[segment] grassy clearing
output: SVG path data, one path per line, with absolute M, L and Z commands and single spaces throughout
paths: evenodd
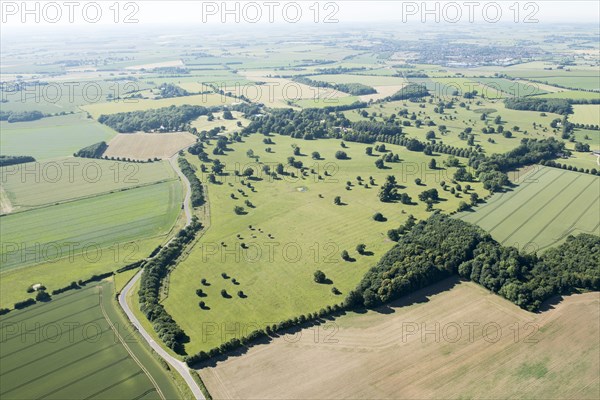
M 445 108 L 443 114 L 435 113 L 434 110 L 438 103 L 437 99 L 430 103 L 414 103 L 407 101 L 400 101 L 371 105 L 365 109 L 369 114 L 368 118 L 362 117 L 359 113 L 363 110 L 351 110 L 343 112 L 352 121 L 369 120 L 375 112 L 377 121 L 384 121 L 382 117 L 388 117 L 392 114 L 397 114 L 403 109 L 408 110 L 409 116 L 414 112 L 417 118 L 425 122 L 419 129 L 415 126 L 414 121 L 410 121 L 412 126 L 403 127 L 403 131 L 409 136 L 425 141 L 427 132 L 433 130 L 436 135 L 435 140 L 458 147 L 469 148 L 467 140 L 460 139 L 459 135 L 469 126 L 475 136 L 474 143 L 481 145 L 487 154 L 506 152 L 518 146 L 522 138 L 535 138 L 540 139 L 548 137 L 560 138 L 560 130 L 553 130 L 550 126 L 551 121 L 560 115 L 548 113 L 544 116 L 537 112 L 513 110 L 506 108 L 501 100 L 484 100 L 478 97 L 476 101 L 469 101 L 461 98 L 452 109 Z M 499 115 L 504 129 L 512 131 L 512 137 L 508 138 L 499 133 L 489 134 L 483 134 L 481 129 L 492 127 L 496 130 L 498 126 L 493 120 Z M 452 91 L 449 86 L 444 86 L 448 91 L 447 96 L 441 95 L 446 102 L 450 100 Z M 426 127 L 427 117 L 437 125 Z M 486 122 L 480 119 L 483 112 L 487 114 Z M 439 127 L 443 125 L 447 127 L 443 134 Z M 462 100 L 469 109 L 458 105 Z M 513 129 L 516 125 L 520 130 Z M 467 85 L 466 79 L 463 85 Z
M 5 121 L 0 122 L 0 129 L 2 133 L 0 137 L 0 146 L 4 155 L 32 155 L 37 161 L 69 156 L 83 147 L 102 141 L 108 141 L 117 133 L 108 127 L 86 118 L 82 113 L 69 115 L 46 118 L 36 121 L 29 122 L 9 123 Z
M 504 93 L 510 97 L 521 97 L 544 94 L 547 93 L 542 87 L 534 82 L 526 83 L 500 78 L 475 78 L 476 81 L 484 84 L 491 90 L 496 90 Z
M 302 141 L 283 136 L 272 136 L 274 144 L 264 145 L 262 135 L 252 135 L 243 142 L 231 145 L 232 150 L 220 159 L 231 173 L 235 169 L 243 170 L 248 166 L 261 171 L 245 153 L 251 148 L 262 162 L 271 165 L 282 162 L 292 155 L 292 144 L 298 145 L 303 155 L 296 158 L 317 171 L 304 179 L 288 177 L 282 180 L 272 181 L 267 178 L 253 182 L 255 193 L 231 175 L 221 184 L 209 184 L 210 226 L 188 257 L 179 264 L 169 278 L 169 295 L 164 302 L 167 309 L 192 339 L 185 349 L 190 353 L 213 348 L 228 339 L 220 334 L 204 335 L 204 323 L 238 324 L 244 329 L 250 324 L 264 325 L 318 310 L 325 306 L 340 302 L 345 294 L 356 285 L 366 271 L 393 243 L 387 238 L 386 231 L 395 228 L 412 213 L 418 218 L 427 218 L 426 204 L 418 200 L 418 193 L 436 187 L 442 200 L 433 208 L 453 212 L 468 195 L 458 198 L 440 188 L 440 181 L 449 182 L 455 170 L 430 170 L 427 166 L 431 158 L 421 153 L 411 152 L 400 146 L 386 145 L 388 149 L 400 155 L 401 163 L 388 163 L 389 169 L 379 170 L 373 165 L 377 157 L 365 155 L 365 144 L 349 143 L 345 150 L 351 159 L 339 161 L 334 158 L 335 151 L 342 150 L 339 140 Z M 379 189 L 388 175 L 395 175 L 401 191 L 408 193 L 417 204 L 383 203 L 378 200 Z M 324 271 L 334 284 L 321 285 L 314 282 L 313 273 L 318 269 Z M 372 175 L 378 185 L 367 188 L 358 184 L 357 175 L 367 181 Z M 354 248 L 360 243 L 366 244 L 369 255 L 359 255 Z M 340 256 L 341 250 L 347 250 L 355 262 L 343 261 Z M 372 217 L 378 211 L 387 218 L 387 222 L 375 222 Z M 247 215 L 235 215 L 234 206 L 245 207 Z M 482 198 L 485 194 L 479 183 L 471 184 Z M 312 161 L 309 155 L 317 150 L 323 159 Z M 208 296 L 200 299 L 194 292 L 201 287 Z M 446 155 L 436 155 L 437 165 L 442 166 Z M 334 205 L 334 196 L 340 196 L 344 205 Z M 211 310 L 203 310 L 197 305 L 201 299 Z M 187 156 L 198 168 L 200 163 L 195 157 Z M 224 288 L 232 298 L 224 298 L 220 292 Z M 203 286 L 199 281 L 205 277 L 211 286 Z M 341 291 L 341 295 L 332 294 L 333 285 Z M 415 184 L 415 178 L 423 179 L 422 187 Z M 351 190 L 345 189 L 347 180 L 352 182 Z M 249 200 L 256 208 L 246 206 L 244 200 Z M 240 298 L 236 293 L 241 290 L 246 298 Z M 272 148 L 272 154 L 264 150 L 267 146 Z M 241 249 L 241 243 L 245 243 L 249 249 Z M 225 280 L 220 273 L 226 273 L 229 278 Z M 246 198 L 237 189 L 246 191 Z M 325 180 L 316 179 L 319 173 Z M 239 284 L 234 284 L 231 278 L 235 278 Z
M 95 118 L 103 114 L 111 114 L 167 107 L 173 105 L 177 106 L 186 105 L 195 105 L 209 107 L 229 104 L 236 100 L 229 97 L 216 94 L 206 94 L 202 95 L 196 95 L 170 98 L 160 99 L 132 99 L 124 101 L 103 103 L 92 104 L 80 107 Z
M 25 399 L 42 397 L 59 399 L 92 397 L 100 399 L 131 398 L 155 399 L 166 398 L 177 398 L 181 396 L 170 375 L 143 344 L 137 333 L 130 328 L 116 308 L 112 282 L 103 283 L 57 296 L 48 303 L 37 304 L 22 311 L 14 311 L 2 317 L 0 330 L 3 344 L 0 349 L 2 360 L 0 367 L 0 391 L 3 398 Z
M 488 203 L 472 212 L 458 214 L 459 218 L 478 225 L 492 234 L 495 239 L 506 245 L 514 246 L 525 251 L 537 251 L 560 243 L 570 234 L 587 233 L 600 234 L 600 177 L 542 166 L 522 177 L 518 186 L 514 190 L 493 196 Z
M 74 254 L 81 255 L 91 260 L 104 256 L 109 257 L 113 255 L 112 248 L 134 240 L 163 235 L 170 230 L 179 212 L 182 196 L 179 181 L 174 180 L 144 187 L 110 194 L 101 195 L 85 199 L 13 214 L 2 217 L 2 232 L 4 244 L 1 255 L 3 272 L 9 270 L 40 263 L 55 261 Z
M 249 120 L 245 119 L 242 115 L 242 113 L 233 111 L 232 114 L 235 119 L 231 120 L 227 120 L 222 118 L 223 113 L 221 112 L 212 114 L 216 117 L 212 121 L 208 121 L 208 116 L 201 116 L 190 124 L 200 132 L 204 130 L 208 131 L 216 127 L 224 127 L 224 133 L 230 133 L 243 129 L 237 125 L 239 121 L 242 125 L 243 128 L 249 124 Z
M 55 205 L 61 203 L 141 186 L 163 181 L 176 179 L 176 174 L 167 161 L 142 164 L 121 162 L 96 159 L 70 158 L 64 158 L 47 162 L 23 164 L 0 168 L 1 185 L 15 212 L 45 206 Z
M 472 283 L 458 283 L 447 281 L 421 291 L 381 309 L 359 314 L 351 313 L 319 326 L 275 339 L 270 344 L 253 347 L 245 354 L 202 369 L 200 374 L 214 398 L 308 399 L 319 398 L 346 398 L 411 399 L 554 398 L 597 399 L 600 395 L 597 372 L 600 367 L 598 358 L 600 326 L 597 315 L 600 300 L 596 292 L 570 296 L 554 308 L 541 314 L 530 313 Z

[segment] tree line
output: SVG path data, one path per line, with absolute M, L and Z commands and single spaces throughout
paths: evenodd
M 152 324 L 159 337 L 165 344 L 170 349 L 180 354 L 184 354 L 184 341 L 187 337 L 182 329 L 166 310 L 160 302 L 160 288 L 162 280 L 168 272 L 169 268 L 181 254 L 186 244 L 190 243 L 195 237 L 197 232 L 203 227 L 196 216 L 194 216 L 190 225 L 180 230 L 176 237 L 165 246 L 161 248 L 157 255 L 145 264 L 140 281 L 140 288 L 138 292 L 141 311 Z
M 178 157 L 178 163 L 180 168 L 182 172 L 190 182 L 191 190 L 191 201 L 193 207 L 197 207 L 202 205 L 205 203 L 205 199 L 203 187 L 200 181 L 196 175 L 194 170 L 190 163 L 183 157 Z

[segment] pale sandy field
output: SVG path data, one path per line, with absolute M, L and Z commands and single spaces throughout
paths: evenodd
M 451 280 L 383 309 L 362 314 L 352 313 L 321 326 L 303 330 L 296 336 L 280 337 L 267 344 L 253 347 L 245 355 L 233 357 L 202 369 L 200 374 L 214 398 L 259 399 L 471 399 L 513 398 L 562 399 L 596 399 L 600 397 L 599 376 L 599 321 L 600 293 L 570 295 L 541 314 L 532 314 L 472 283 L 461 283 Z
M 144 160 L 157 157 L 161 159 L 169 158 L 175 154 L 180 150 L 189 146 L 196 142 L 196 137 L 190 133 L 184 132 L 178 133 L 146 133 L 118 134 L 108 143 L 108 147 L 104 155 L 108 157 L 122 157 L 138 160 Z

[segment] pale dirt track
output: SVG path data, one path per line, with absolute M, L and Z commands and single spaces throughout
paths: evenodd
M 592 293 L 569 296 L 552 309 L 541 314 L 530 313 L 472 283 L 450 283 L 451 289 L 435 294 L 413 296 L 417 301 L 413 304 L 390 308 L 364 314 L 349 314 L 334 321 L 340 330 L 328 338 L 335 331 L 322 327 L 302 330 L 299 340 L 280 337 L 269 344 L 252 347 L 245 355 L 234 357 L 199 371 L 214 399 L 236 398 L 241 399 L 394 399 L 515 398 L 574 399 L 599 398 L 600 293 Z M 458 340 L 456 326 L 460 326 L 462 330 Z M 420 333 L 426 329 L 431 331 L 423 337 Z M 482 334 L 487 323 L 488 335 Z M 496 331 L 501 335 L 496 343 Z
M 120 293 L 118 297 L 118 301 L 133 326 L 138 330 L 141 335 L 157 354 L 161 357 L 173 368 L 181 375 L 192 392 L 195 398 L 199 400 L 205 400 L 205 398 L 196 382 L 192 376 L 190 370 L 184 362 L 172 356 L 164 350 L 161 344 L 155 342 L 151 335 L 145 329 L 137 317 L 131 309 L 127 301 L 128 294 L 140 278 L 144 270 L 140 270 L 128 283 Z M 190 183 L 177 165 L 177 154 L 169 160 L 171 164 L 184 184 L 186 193 L 183 203 L 183 208 L 186 220 L 186 226 L 190 225 L 192 218 L 192 213 L 190 205 L 191 193 Z

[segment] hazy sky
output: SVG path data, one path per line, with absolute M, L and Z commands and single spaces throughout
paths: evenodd
M 236 26 L 236 17 L 239 24 L 258 25 L 252 21 L 268 25 L 270 17 L 274 23 L 291 24 L 295 19 L 298 23 L 315 24 L 315 19 L 322 24 L 328 19 L 330 23 L 376 22 L 394 21 L 402 23 L 417 23 L 434 24 L 438 22 L 516 23 L 521 25 L 539 23 L 576 22 L 599 23 L 600 1 L 571 1 L 565 0 L 543 1 L 407 1 L 313 1 L 226 1 L 169 1 L 165 0 L 123 1 L 116 8 L 114 0 L 75 1 L 76 5 L 69 6 L 67 0 L 25 2 L 27 10 L 23 8 L 23 2 L 1 0 L 2 27 L 54 26 L 75 24 L 92 26 L 107 25 L 126 25 L 125 21 L 138 24 L 215 24 Z

